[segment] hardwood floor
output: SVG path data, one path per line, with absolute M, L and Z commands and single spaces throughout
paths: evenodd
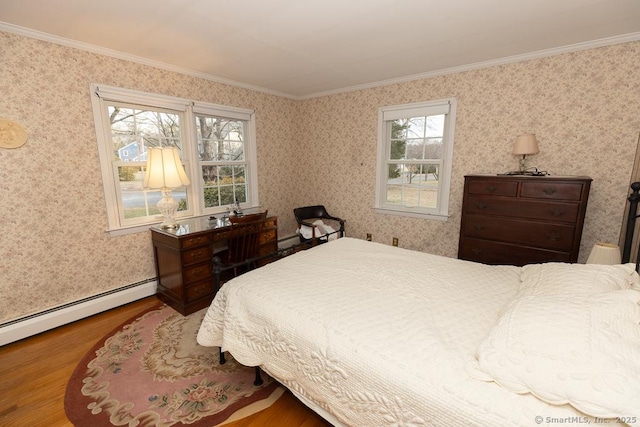
M 123 323 L 144 310 L 152 307 L 160 302 L 154 297 L 150 297 L 32 337 L 0 347 L 0 425 L 20 427 L 55 427 L 72 425 L 65 414 L 63 401 L 67 382 L 82 357 L 104 336 Z M 240 420 L 224 425 L 230 427 L 269 427 L 273 426 L 302 427 L 325 427 L 331 425 L 298 401 L 288 390 L 278 401 L 265 410 Z

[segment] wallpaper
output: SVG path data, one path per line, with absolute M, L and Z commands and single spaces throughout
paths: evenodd
M 514 138 L 520 133 L 536 133 L 541 153 L 529 157 L 528 164 L 555 176 L 566 175 L 587 176 L 593 178 L 579 260 L 585 262 L 595 241 L 617 243 L 640 127 L 640 43 L 635 42 L 550 57 L 307 100 L 301 105 L 304 157 L 303 187 L 311 189 L 301 196 L 302 201 L 330 200 L 328 208 L 332 214 L 346 218 L 348 235 L 363 238 L 371 232 L 375 241 L 391 244 L 393 236 L 399 238 L 399 246 L 451 257 L 457 255 L 464 175 L 482 173 L 493 174 L 516 170 L 519 162 L 511 153 Z M 457 109 L 449 221 L 442 222 L 374 213 L 377 134 L 377 109 L 381 106 L 439 99 L 457 97 Z
M 283 229 L 296 229 L 292 212 L 298 193 L 290 183 L 295 181 L 294 170 L 283 166 L 295 163 L 294 152 L 289 148 L 295 142 L 297 105 L 293 100 L 239 88 L 7 33 L 0 33 L 0 116 L 20 123 L 28 132 L 28 142 L 22 147 L 14 150 L 0 149 L 0 323 L 103 292 L 155 277 L 150 232 L 113 237 L 108 234 L 103 188 L 89 90 L 91 82 L 256 110 L 256 125 L 260 204 L 278 217 Z
M 89 93 L 90 82 L 176 96 L 255 110 L 260 203 L 278 218 L 280 238 L 294 234 L 293 207 L 323 203 L 332 214 L 346 219 L 347 235 L 360 238 L 371 232 L 374 240 L 387 243 L 397 236 L 401 247 L 456 257 L 464 174 L 505 172 L 518 167 L 510 149 L 517 133 L 536 132 L 541 152 L 528 163 L 554 175 L 585 175 L 594 178 L 586 218 L 580 258 L 583 262 L 595 241 L 617 242 L 640 125 L 640 78 L 638 74 L 640 42 L 630 43 L 409 82 L 298 101 L 171 72 L 0 31 L 0 117 L 15 120 L 28 130 L 29 138 L 24 147 L 0 152 L 0 323 L 154 277 L 153 257 L 149 232 L 113 237 L 105 232 L 107 226 L 96 139 Z M 458 101 L 449 220 L 442 222 L 374 213 L 377 111 L 380 106 L 438 99 L 456 96 Z

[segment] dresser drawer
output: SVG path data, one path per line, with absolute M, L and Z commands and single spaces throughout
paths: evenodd
M 565 251 L 570 251 L 573 245 L 575 227 L 570 225 L 528 221 L 506 218 L 502 218 L 477 215 L 469 215 L 463 227 L 463 231 L 465 236 L 496 241 L 503 241 L 530 246 Z
M 210 234 L 201 234 L 199 235 L 191 236 L 186 238 L 180 239 L 180 246 L 184 249 L 207 244 L 211 241 Z
M 469 194 L 487 195 L 494 196 L 508 196 L 515 197 L 517 194 L 518 181 L 505 181 L 483 180 L 473 180 L 468 183 L 468 190 Z
M 184 275 L 184 279 L 186 283 L 192 282 L 203 279 L 212 277 L 213 267 L 213 262 L 208 262 L 192 267 L 183 269 Z
M 472 196 L 470 195 L 465 206 L 466 212 L 522 218 L 545 220 L 560 222 L 574 223 L 578 217 L 580 206 L 578 203 L 569 203 L 545 201 L 544 202 L 532 200 L 504 198 L 492 198 L 480 196 Z
M 579 183 L 547 182 L 523 182 L 520 195 L 524 198 L 553 199 L 560 200 L 566 200 L 577 201 L 581 200 L 583 185 Z
M 495 265 L 506 264 L 521 266 L 526 264 L 548 262 L 571 262 L 571 256 L 569 252 L 556 251 L 529 247 L 525 247 L 507 243 L 482 240 L 469 238 L 465 238 L 462 243 L 459 253 L 459 258 L 461 259 Z

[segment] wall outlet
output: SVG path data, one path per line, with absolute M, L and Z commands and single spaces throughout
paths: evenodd
M 396 246 L 397 248 L 398 244 L 398 238 L 396 237 L 395 236 L 392 240 L 392 246 Z
M 368 241 L 372 241 L 372 235 L 371 233 L 367 233 L 366 236 L 366 240 Z

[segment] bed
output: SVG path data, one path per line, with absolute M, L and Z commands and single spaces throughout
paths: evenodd
M 344 237 L 289 256 L 238 277 L 222 286 L 208 310 L 196 338 L 202 346 L 220 347 L 246 366 L 258 366 L 291 390 L 302 401 L 336 426 L 528 426 L 579 423 L 640 426 L 640 280 L 632 263 L 610 266 L 552 263 L 523 266 L 490 266 Z

